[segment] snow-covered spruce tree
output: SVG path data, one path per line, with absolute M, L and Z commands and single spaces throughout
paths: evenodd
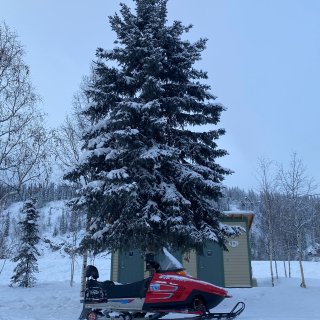
M 25 202 L 22 211 L 24 218 L 19 222 L 21 234 L 20 242 L 21 244 L 19 248 L 18 252 L 16 256 L 12 261 L 18 263 L 14 270 L 14 274 L 11 278 L 11 285 L 16 285 L 22 287 L 32 287 L 36 283 L 36 279 L 34 275 L 38 270 L 37 258 L 39 255 L 36 245 L 40 240 L 37 221 L 39 217 L 39 214 L 35 207 L 36 200 L 32 199 Z
M 220 222 L 223 215 L 217 208 L 216 202 L 221 196 L 221 182 L 230 171 L 216 163 L 217 158 L 224 156 L 227 152 L 218 148 L 215 140 L 224 133 L 224 129 L 214 129 L 224 108 L 221 104 L 214 103 L 215 96 L 210 93 L 210 87 L 200 81 L 207 78 L 207 73 L 193 67 L 207 44 L 204 38 L 192 44 L 180 37 L 192 27 L 186 27 L 176 20 L 170 27 L 167 23 L 167 0 L 135 0 L 136 7 L 133 13 L 126 4 L 121 4 L 121 16 L 117 14 L 109 18 L 111 26 L 118 36 L 114 50 L 97 49 L 97 61 L 93 64 L 91 77 L 85 91 L 89 104 L 82 112 L 92 125 L 84 135 L 83 157 L 81 162 L 64 177 L 74 182 L 87 181 L 75 200 L 76 204 L 87 208 L 90 225 L 89 237 L 82 243 L 97 251 L 127 248 L 156 249 L 165 246 L 182 250 L 201 249 L 207 240 L 216 242 L 224 246 L 226 237 L 239 234 L 239 228 L 226 226 Z M 199 131 L 203 125 L 211 125 L 211 131 Z M 191 130 L 191 126 L 198 126 L 197 130 Z

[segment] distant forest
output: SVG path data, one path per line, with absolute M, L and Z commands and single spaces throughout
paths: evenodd
M 254 260 L 268 260 L 271 252 L 273 260 L 298 260 L 299 256 L 299 248 L 300 246 L 303 260 L 317 260 L 320 256 L 320 198 L 307 196 L 301 198 L 299 204 L 301 208 L 299 218 L 292 215 L 289 210 L 291 205 L 290 200 L 282 194 L 274 194 L 270 195 L 269 202 L 266 202 L 265 194 L 261 192 L 246 191 L 236 187 L 234 188 L 225 188 L 223 196 L 218 204 L 219 209 L 223 211 L 236 211 L 253 212 L 255 216 L 250 234 L 251 250 L 251 258 Z M 70 186 L 51 183 L 47 185 L 37 185 L 23 186 L 20 193 L 17 193 L 7 196 L 3 209 L 18 201 L 25 201 L 34 197 L 37 201 L 37 207 L 41 208 L 53 201 L 63 200 L 68 201 L 76 194 L 76 190 Z M 55 225 L 50 228 L 51 224 L 50 217 L 43 223 L 43 231 L 47 230 L 52 230 L 52 236 L 62 235 L 83 229 L 85 225 L 84 213 L 74 213 L 67 207 L 62 211 L 56 220 Z M 2 227 L 0 229 L 0 243 L 1 241 L 1 231 L 4 238 L 5 233 L 4 226 L 7 224 L 17 224 L 16 218 L 10 218 L 5 210 L 0 210 L 0 219 Z M 3 187 L 0 191 L 0 195 L 8 194 L 8 190 Z
M 75 188 L 64 184 L 56 184 L 52 182 L 48 184 L 38 184 L 22 185 L 20 192 L 13 192 L 11 187 L 0 186 L 0 197 L 7 195 L 6 197 L 5 206 L 9 206 L 11 204 L 15 202 L 28 200 L 31 198 L 36 198 L 38 207 L 42 207 L 43 206 L 50 201 L 65 200 L 71 199 L 75 194 Z

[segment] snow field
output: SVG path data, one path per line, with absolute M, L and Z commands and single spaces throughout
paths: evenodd
M 70 259 L 58 252 L 53 253 L 47 253 L 38 260 L 39 265 L 38 284 L 33 288 L 13 288 L 8 286 L 14 266 L 13 262 L 7 261 L 0 277 L 0 320 L 78 320 L 82 307 L 79 300 L 81 265 L 81 258 L 77 259 L 75 270 L 75 285 L 70 288 Z M 258 287 L 250 288 L 232 288 L 227 291 L 234 297 L 227 299 L 218 306 L 214 311 L 229 311 L 237 301 L 245 301 L 246 309 L 238 319 L 243 320 L 299 320 L 320 319 L 320 262 L 304 262 L 306 281 L 308 287 L 304 289 L 300 288 L 299 270 L 297 261 L 292 263 L 292 278 L 284 278 L 283 263 L 278 263 L 279 278 L 276 282 L 276 286 L 272 289 L 269 277 L 269 262 L 253 261 L 253 276 L 257 279 Z M 110 256 L 96 258 L 94 264 L 98 267 L 101 281 L 108 279 L 110 274 Z M 0 268 L 4 262 L 0 259 Z M 89 263 L 94 262 L 89 259 Z

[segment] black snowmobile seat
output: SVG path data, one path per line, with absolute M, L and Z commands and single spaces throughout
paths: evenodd
M 144 298 L 148 289 L 151 278 L 148 278 L 137 282 L 121 285 L 115 285 L 113 281 L 109 281 L 109 280 L 102 282 L 92 279 L 88 279 L 86 286 L 88 290 L 88 296 L 91 296 L 93 294 L 90 292 L 96 292 L 95 298 L 100 295 L 100 299 L 101 298 L 105 297 L 109 299 L 116 298 Z
M 107 297 L 108 299 L 117 298 L 144 298 L 146 295 L 147 289 L 148 289 L 151 278 L 147 278 L 140 281 L 132 283 L 121 285 L 117 285 L 111 286 L 106 290 L 107 292 Z
M 86 287 L 89 289 L 94 288 L 100 288 L 104 291 L 108 291 L 111 286 L 115 286 L 115 283 L 112 281 L 108 280 L 101 282 L 97 280 L 93 279 L 88 279 L 86 283 Z
M 104 295 L 108 298 L 135 298 L 139 297 L 141 298 L 145 297 L 148 288 L 151 280 L 151 277 L 135 282 L 127 284 L 121 285 L 115 285 L 114 282 L 109 280 L 101 282 L 97 280 L 99 277 L 98 269 L 92 265 L 88 265 L 86 269 L 86 275 L 87 281 L 86 285 L 87 289 L 99 289 L 103 291 Z
M 88 279 L 86 283 L 85 299 L 86 301 L 99 300 L 100 302 L 104 302 L 101 300 L 107 299 L 107 294 L 108 296 L 109 289 L 111 286 L 115 286 L 114 282 L 109 280 L 102 282 L 98 281 L 94 279 Z

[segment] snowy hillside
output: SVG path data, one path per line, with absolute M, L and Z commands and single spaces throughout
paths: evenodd
M 70 260 L 58 252 L 54 252 L 41 257 L 39 261 L 40 272 L 38 276 L 39 281 L 37 287 L 28 289 L 8 287 L 14 266 L 10 261 L 6 263 L 0 278 L 0 320 L 76 320 L 80 314 L 81 306 L 79 302 L 80 280 L 81 259 L 77 259 L 75 285 L 70 288 Z M 286 279 L 279 265 L 279 279 L 276 283 L 276 287 L 272 289 L 268 276 L 268 262 L 253 262 L 253 274 L 258 282 L 258 287 L 247 289 L 230 289 L 229 292 L 233 295 L 232 299 L 226 300 L 215 310 L 229 310 L 236 301 L 245 301 L 247 310 L 237 319 L 244 320 L 286 320 L 298 320 L 319 319 L 320 309 L 319 303 L 320 291 L 320 262 L 308 262 L 304 263 L 308 289 L 299 288 L 299 279 L 298 264 L 294 262 L 292 279 Z M 110 257 L 98 257 L 94 262 L 100 271 L 100 278 L 104 280 L 109 278 L 110 272 Z M 0 260 L 0 268 L 4 262 Z

